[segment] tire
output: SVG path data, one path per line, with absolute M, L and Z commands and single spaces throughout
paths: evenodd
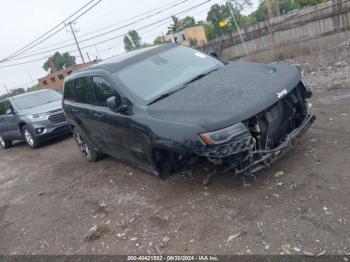
M 93 148 L 90 143 L 86 140 L 84 136 L 80 134 L 77 130 L 74 129 L 73 132 L 73 136 L 75 141 L 78 146 L 79 150 L 80 150 L 84 157 L 88 162 L 94 162 L 98 160 L 101 156 L 101 154 Z
M 1 135 L 0 138 L 0 148 L 5 149 L 6 149 L 12 146 L 12 141 L 11 141 L 4 139 Z
M 24 139 L 29 146 L 33 149 L 38 148 L 40 145 L 38 138 L 28 129 L 26 125 L 25 124 L 22 128 L 22 134 Z

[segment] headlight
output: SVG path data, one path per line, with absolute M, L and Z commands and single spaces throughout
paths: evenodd
M 26 116 L 30 119 L 39 119 L 37 120 L 42 119 L 46 119 L 47 117 L 46 113 L 41 113 L 37 114 L 28 115 Z
M 208 145 L 212 145 L 217 144 L 224 143 L 230 140 L 234 137 L 244 133 L 248 132 L 248 130 L 243 123 L 238 123 L 236 124 L 228 127 L 217 131 L 200 134 L 201 139 Z

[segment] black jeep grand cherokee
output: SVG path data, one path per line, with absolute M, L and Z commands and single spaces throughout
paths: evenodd
M 187 47 L 169 44 L 134 51 L 106 60 L 69 76 L 66 80 L 64 88 L 63 107 L 67 118 L 73 129 L 75 139 L 81 151 L 89 161 L 94 161 L 102 154 L 107 154 L 161 176 L 168 175 L 178 168 L 191 164 L 198 159 L 207 159 L 226 170 L 230 170 L 238 174 L 246 171 L 255 172 L 268 165 L 286 152 L 290 146 L 314 121 L 315 117 L 309 113 L 306 99 L 311 97 L 311 90 L 302 82 L 300 71 L 295 67 L 283 64 L 229 63 Z

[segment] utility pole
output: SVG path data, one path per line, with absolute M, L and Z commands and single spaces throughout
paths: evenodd
M 79 52 L 83 63 L 85 63 L 84 58 L 81 51 L 80 47 L 75 34 L 77 31 L 74 30 L 71 22 L 68 22 L 69 26 L 70 26 L 71 30 L 72 33 L 77 46 Z
M 242 43 L 244 48 L 245 53 L 248 57 L 248 51 L 246 46 L 242 35 L 241 32 L 240 28 L 239 28 L 233 12 L 231 5 L 230 0 L 227 0 L 227 5 L 229 6 L 230 12 L 236 27 L 240 37 Z
M 273 16 L 273 12 L 274 14 L 273 9 L 272 1 L 270 0 L 266 0 L 266 4 L 269 18 L 270 20 Z
M 88 58 L 89 62 L 91 62 L 91 60 L 88 52 L 86 52 L 86 54 Z
M 94 46 L 99 57 L 99 59 L 97 58 L 97 61 L 102 59 L 98 49 L 97 49 L 96 45 Z M 97 55 L 95 56 L 97 57 Z
M 281 15 L 280 10 L 279 4 L 279 0 L 273 0 L 273 4 L 274 8 L 275 16 L 279 16 Z
M 274 35 L 272 28 L 271 19 L 274 15 L 272 1 L 270 0 L 265 0 L 268 12 L 268 24 L 270 37 L 271 41 L 271 46 L 273 50 L 274 48 L 275 50 L 276 46 Z
M 280 14 L 280 10 L 279 5 L 277 0 L 267 0 L 266 4 L 268 9 L 269 16 L 272 18 L 273 17 L 279 16 Z
M 9 92 L 9 91 L 5 83 L 4 85 L 4 90 L 5 88 L 7 95 Z
M 31 75 L 29 73 L 28 76 L 30 80 L 31 85 L 33 85 L 34 80 L 33 79 Z

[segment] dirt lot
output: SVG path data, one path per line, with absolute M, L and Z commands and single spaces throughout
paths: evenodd
M 337 55 L 331 59 L 323 54 L 316 57 L 306 57 L 299 60 L 305 70 L 305 76 L 314 88 L 313 109 L 318 118 L 314 125 L 289 153 L 270 168 L 259 173 L 255 180 L 234 179 L 230 174 L 213 176 L 207 188 L 201 184 L 208 171 L 199 165 L 191 171 L 182 172 L 166 181 L 113 159 L 106 158 L 96 163 L 86 163 L 71 138 L 61 139 L 34 151 L 22 143 L 8 150 L 0 152 L 0 254 L 174 254 L 302 254 L 306 252 L 333 254 L 350 254 L 350 95 L 350 66 L 335 62 L 349 61 L 349 57 Z

